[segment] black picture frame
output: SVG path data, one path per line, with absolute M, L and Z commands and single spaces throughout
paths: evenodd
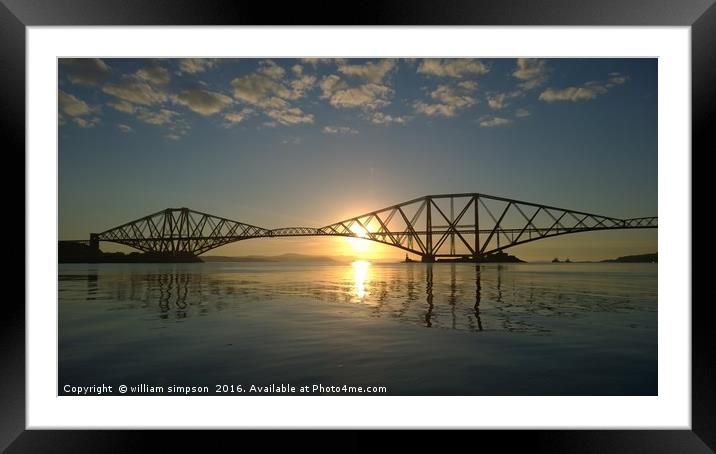
M 351 6 L 337 2 L 282 2 L 198 1 L 182 0 L 148 2 L 144 0 L 0 0 L 0 80 L 2 84 L 0 99 L 3 112 L 5 155 L 25 156 L 25 34 L 27 26 L 104 25 L 295 25 L 411 25 L 650 26 L 690 26 L 692 51 L 692 150 L 706 150 L 711 109 L 716 100 L 716 8 L 713 0 L 590 0 L 586 1 L 566 0 L 507 0 L 496 2 L 461 0 L 441 3 L 415 0 L 363 2 Z M 529 450 L 533 452 L 665 452 L 696 453 L 716 452 L 716 349 L 710 335 L 710 320 L 706 313 L 710 300 L 692 303 L 692 430 L 590 430 L 500 431 L 486 430 L 468 436 L 476 446 L 502 445 L 514 451 Z M 10 452 L 111 452 L 142 451 L 148 441 L 157 441 L 168 451 L 185 445 L 188 437 L 206 437 L 211 446 L 220 446 L 219 438 L 236 443 L 246 443 L 247 434 L 194 432 L 124 431 L 87 431 L 25 430 L 25 308 L 17 301 L 6 301 L 0 336 L 2 340 L 0 379 L 0 448 Z M 408 433 L 382 443 L 382 448 L 447 447 L 454 437 L 439 434 L 427 436 Z M 324 444 L 331 450 L 372 450 L 376 446 L 367 432 L 333 431 L 330 436 L 336 441 Z M 310 434 L 293 432 L 287 437 L 274 437 L 263 432 L 256 435 L 258 443 L 270 440 L 271 449 L 300 447 Z

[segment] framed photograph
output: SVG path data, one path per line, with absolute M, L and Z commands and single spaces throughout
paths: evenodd
M 591 4 L 510 2 L 509 7 L 463 2 L 444 8 L 415 4 L 410 11 L 388 3 L 376 15 L 360 12 L 349 23 L 289 9 L 278 12 L 220 2 L 208 8 L 180 1 L 170 11 L 133 2 L 6 2 L 2 8 L 3 76 L 12 143 L 26 158 L 26 305 L 8 314 L 3 440 L 9 452 L 101 449 L 108 444 L 127 451 L 139 442 L 136 429 L 362 429 L 343 438 L 360 450 L 368 429 L 476 429 L 498 443 L 505 429 L 518 431 L 515 443 L 541 451 L 597 451 L 714 452 L 713 350 L 703 310 L 691 300 L 691 153 L 704 139 L 716 64 L 713 48 L 716 10 L 708 1 L 680 4 L 624 2 L 617 9 Z

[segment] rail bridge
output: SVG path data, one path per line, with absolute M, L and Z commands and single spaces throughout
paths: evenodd
M 395 247 L 421 257 L 422 261 L 430 262 L 444 258 L 456 258 L 478 261 L 509 248 L 537 240 L 563 235 L 590 231 L 657 228 L 657 217 L 619 218 L 477 193 L 461 193 L 424 196 L 321 227 L 288 227 L 269 229 L 185 208 L 168 208 L 90 236 L 89 244 L 98 251 L 100 241 L 122 244 L 145 252 L 169 255 L 200 255 L 208 251 L 233 242 L 259 238 L 321 236 L 361 238 Z

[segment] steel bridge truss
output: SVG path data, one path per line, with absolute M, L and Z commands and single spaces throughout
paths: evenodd
M 336 236 L 362 238 L 396 247 L 420 256 L 423 260 L 432 261 L 439 257 L 464 258 L 477 260 L 511 247 L 545 238 L 574 233 L 602 230 L 658 228 L 657 217 L 649 217 L 622 219 L 482 194 L 470 193 L 425 196 L 319 228 L 305 227 L 290 227 L 275 229 L 267 229 L 183 208 L 164 210 L 95 235 L 96 240 L 124 244 L 146 252 L 200 254 L 232 242 L 259 237 L 321 236 Z
M 199 255 L 217 247 L 239 240 L 267 236 L 269 230 L 236 221 L 207 214 L 185 208 L 169 208 L 122 225 L 98 234 L 97 239 L 126 245 L 145 252 L 175 254 L 188 253 Z

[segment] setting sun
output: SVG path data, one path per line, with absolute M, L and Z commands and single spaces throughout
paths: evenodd
M 361 257 L 366 257 L 375 253 L 374 243 L 368 239 L 368 232 L 364 227 L 357 223 L 353 223 L 349 229 L 357 236 L 355 237 L 347 237 L 345 238 L 347 245 L 347 253 Z

